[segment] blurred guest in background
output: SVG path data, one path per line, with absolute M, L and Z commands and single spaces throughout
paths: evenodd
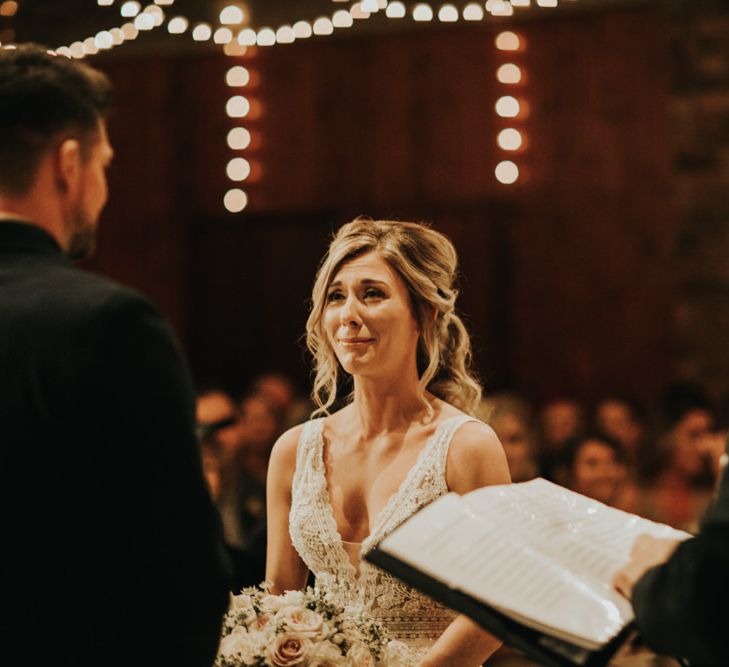
M 518 395 L 505 393 L 492 395 L 482 400 L 475 416 L 491 426 L 496 433 L 504 448 L 513 482 L 521 482 L 530 480 L 537 476 L 537 465 L 535 457 L 531 409 L 528 403 Z
M 271 372 L 263 374 L 256 378 L 249 394 L 259 396 L 265 400 L 273 412 L 278 424 L 278 435 L 298 424 L 307 421 L 314 407 L 310 400 L 305 396 L 300 395 L 291 379 L 283 373 Z
M 563 457 L 566 444 L 582 432 L 584 416 L 582 406 L 575 400 L 567 398 L 558 398 L 547 403 L 542 407 L 539 417 L 539 428 L 537 459 L 540 476 L 558 483 L 564 483 L 566 474 Z
M 676 385 L 667 391 L 663 401 L 664 420 L 667 428 L 659 442 L 663 459 L 661 469 L 653 482 L 648 485 L 643 492 L 639 513 L 651 519 L 693 532 L 697 529 L 698 522 L 710 503 L 716 479 L 716 473 L 712 463 L 711 446 L 714 439 L 714 414 L 707 396 L 700 388 L 687 385 Z
M 611 506 L 631 512 L 635 504 L 635 492 L 629 493 L 623 451 L 618 441 L 604 434 L 587 434 L 570 441 L 565 450 L 566 486 L 579 493 Z

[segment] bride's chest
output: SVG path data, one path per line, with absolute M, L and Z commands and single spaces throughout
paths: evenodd
M 406 481 L 417 464 L 419 451 L 418 447 L 403 447 L 399 452 L 352 452 L 343 448 L 339 451 L 334 448 L 325 454 L 326 485 L 333 515 L 342 538 L 347 541 L 360 542 L 371 533 L 379 516 L 389 503 L 404 500 L 397 495 L 407 494 Z

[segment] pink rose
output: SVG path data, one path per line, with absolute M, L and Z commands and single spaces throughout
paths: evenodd
M 274 641 L 269 647 L 268 651 L 271 662 L 274 667 L 295 667 L 303 664 L 311 648 L 311 640 L 295 633 L 290 632 L 286 632 L 275 637 Z

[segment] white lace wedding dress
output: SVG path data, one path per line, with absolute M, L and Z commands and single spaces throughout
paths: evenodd
M 391 530 L 421 507 L 448 491 L 445 478 L 446 460 L 452 435 L 460 425 L 473 419 L 463 414 L 442 421 L 428 441 L 397 492 L 392 495 L 376 519 L 372 532 L 361 545 L 343 542 L 336 525 L 328 493 L 323 456 L 323 419 L 315 419 L 305 424 L 298 444 L 296 466 L 293 482 L 289 527 L 292 543 L 302 559 L 316 578 L 317 586 L 333 593 L 340 603 L 367 611 L 383 624 L 391 639 L 399 640 L 407 646 L 405 664 L 414 666 L 454 618 L 455 613 L 359 558 Z

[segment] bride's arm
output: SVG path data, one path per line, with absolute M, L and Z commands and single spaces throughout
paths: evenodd
M 302 425 L 291 429 L 282 435 L 273 447 L 269 463 L 267 479 L 267 537 L 266 580 L 272 583 L 271 593 L 280 594 L 287 590 L 301 589 L 306 585 L 308 570 L 291 543 L 289 531 L 289 513 L 291 505 L 292 484 L 296 463 L 296 451 Z
M 476 422 L 468 422 L 455 432 L 447 457 L 446 480 L 449 490 L 462 494 L 484 486 L 511 482 L 507 461 L 502 446 L 494 432 L 486 425 Z M 452 622 L 434 644 L 421 663 L 421 667 L 444 667 L 448 665 L 461 665 L 465 667 L 475 667 L 481 664 L 501 646 L 501 641 L 461 614 Z

